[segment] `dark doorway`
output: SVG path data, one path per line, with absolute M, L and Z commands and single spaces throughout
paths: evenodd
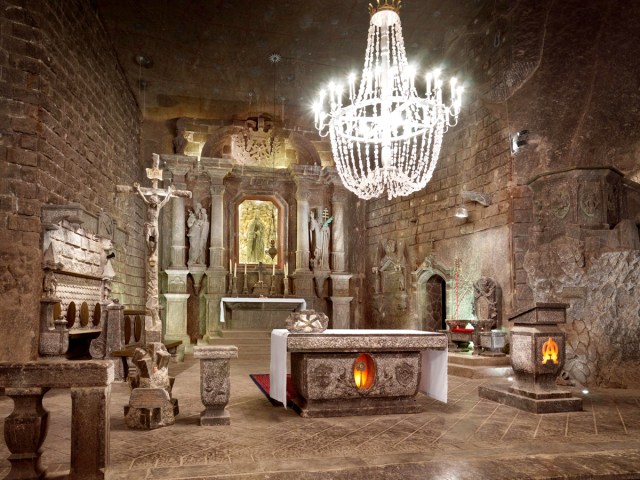
M 438 275 L 433 275 L 426 283 L 426 300 L 425 305 L 426 309 L 425 320 L 425 329 L 429 331 L 434 331 L 446 329 L 446 283 L 444 279 Z

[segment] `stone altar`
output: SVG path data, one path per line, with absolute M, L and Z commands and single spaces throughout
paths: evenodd
M 287 351 L 291 353 L 291 365 L 292 379 L 299 396 L 293 402 L 303 417 L 317 417 L 409 413 L 421 412 L 421 407 L 414 401 L 419 390 L 439 400 L 446 402 L 447 380 L 447 338 L 445 334 L 410 330 L 328 330 L 317 334 L 290 333 L 285 330 L 273 330 L 272 335 L 271 358 L 271 397 L 282 402 L 283 383 Z

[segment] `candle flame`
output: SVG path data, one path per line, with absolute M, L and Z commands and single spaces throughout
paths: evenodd
M 543 355 L 542 364 L 546 364 L 548 361 L 552 361 L 554 364 L 558 364 L 558 356 L 559 348 L 557 343 L 550 337 L 542 346 L 542 353 Z

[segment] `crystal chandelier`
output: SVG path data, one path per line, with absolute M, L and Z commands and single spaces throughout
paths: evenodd
M 460 110 L 462 89 L 453 77 L 450 82 L 451 96 L 450 105 L 443 105 L 443 82 L 437 69 L 425 75 L 426 93 L 423 98 L 418 95 L 415 84 L 415 70 L 407 62 L 401 28 L 399 13 L 401 0 L 377 0 L 377 6 L 368 5 L 371 16 L 364 67 L 357 92 L 355 74 L 348 77 L 349 104 L 343 104 L 344 87 L 331 81 L 327 90 L 320 91 L 320 97 L 314 107 L 315 125 L 321 136 L 330 135 L 333 155 L 337 170 L 345 186 L 359 197 L 365 199 L 380 197 L 386 192 L 389 199 L 423 189 L 431 178 L 439 155 L 443 135 L 449 127 L 456 124 Z M 328 102 L 329 112 L 324 110 Z

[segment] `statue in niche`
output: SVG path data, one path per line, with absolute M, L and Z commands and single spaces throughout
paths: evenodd
M 492 320 L 496 323 L 498 319 L 497 302 L 497 285 L 495 281 L 488 277 L 482 277 L 473 284 L 473 291 L 474 297 L 472 313 L 480 320 Z
M 330 270 L 329 263 L 330 229 L 330 225 L 334 217 L 329 215 L 328 209 L 324 208 L 321 220 L 316 218 L 315 212 L 311 209 L 310 216 L 309 225 L 311 241 L 311 249 L 313 252 L 313 257 L 311 261 L 311 265 L 313 269 L 326 270 Z
M 189 242 L 190 242 L 188 265 L 205 265 L 207 240 L 209 231 L 209 225 L 208 216 L 205 209 L 198 201 L 195 206 L 195 210 L 191 210 L 187 221 Z
M 57 286 L 58 282 L 53 271 L 49 269 L 46 269 L 43 281 L 43 291 L 46 297 L 52 298 L 56 297 L 57 290 Z
M 383 242 L 384 256 L 380 264 L 379 271 L 394 271 L 398 273 L 398 289 L 402 292 L 406 290 L 405 275 L 404 243 L 389 238 Z
M 178 128 L 176 135 L 173 140 L 174 152 L 178 155 L 183 155 L 186 147 L 189 141 L 185 138 L 185 130 L 182 126 L 182 128 Z
M 258 211 L 256 212 L 253 219 L 250 223 L 246 234 L 248 243 L 248 258 L 250 263 L 259 263 L 263 260 L 265 251 L 264 232 L 265 227 L 259 217 Z
M 144 225 L 146 241 L 148 249 L 149 256 L 156 256 L 159 235 L 158 226 L 159 213 L 161 209 L 171 198 L 174 190 L 173 186 L 169 187 L 168 192 L 164 199 L 161 202 L 158 195 L 154 193 L 148 197 L 142 190 L 139 183 L 135 182 L 134 187 L 142 199 L 147 205 L 147 210 L 146 208 L 147 218 Z

